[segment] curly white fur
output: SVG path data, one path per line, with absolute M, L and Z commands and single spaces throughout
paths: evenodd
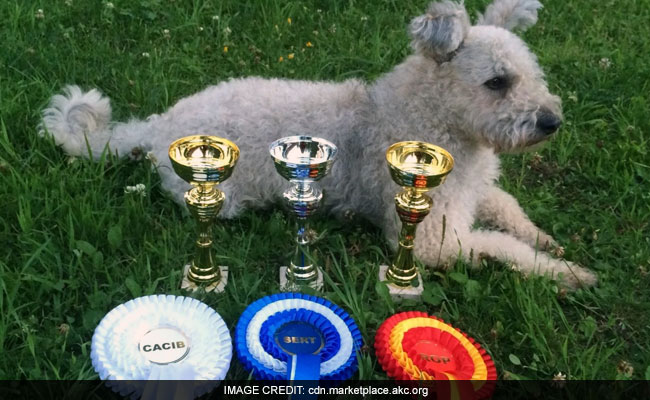
M 437 3 L 432 3 L 429 7 L 426 14 L 415 18 L 411 21 L 409 29 L 412 39 L 412 47 L 416 52 L 430 56 L 439 62 L 447 61 L 447 56 L 458 49 L 468 32 L 470 27 L 469 17 L 463 5 L 450 1 L 445 1 Z
M 486 8 L 485 14 L 479 15 L 478 22 L 479 25 L 490 25 L 502 27 L 509 30 L 519 30 L 523 31 L 537 22 L 538 16 L 538 9 L 542 8 L 542 4 L 536 0 L 496 0 Z
M 168 145 L 178 137 L 200 133 L 226 137 L 239 145 L 242 154 L 232 177 L 221 186 L 228 194 L 221 216 L 232 217 L 247 207 L 258 207 L 276 201 L 287 185 L 274 169 L 268 151 L 268 144 L 283 136 L 305 134 L 327 138 L 339 147 L 339 161 L 334 165 L 331 175 L 322 181 L 328 195 L 325 202 L 333 214 L 342 215 L 350 208 L 381 225 L 389 241 L 395 246 L 399 225 L 392 200 L 396 189 L 385 164 L 384 153 L 389 144 L 404 140 L 421 140 L 445 147 L 455 157 L 455 168 L 444 184 L 431 192 L 435 209 L 419 226 L 415 252 L 423 262 L 433 265 L 461 257 L 476 264 L 482 255 L 514 263 L 522 273 L 562 274 L 564 282 L 571 286 L 596 284 L 595 274 L 570 262 L 556 259 L 535 247 L 554 244 L 554 240 L 530 221 L 514 198 L 495 185 L 499 172 L 498 152 L 525 149 L 547 139 L 559 124 L 561 116 L 560 98 L 550 93 L 535 57 L 520 38 L 503 28 L 490 25 L 470 26 L 463 5 L 447 1 L 430 5 L 428 13 L 413 20 L 410 27 L 415 53 L 371 85 L 354 79 L 339 83 L 250 78 L 226 81 L 183 99 L 163 114 L 147 120 L 108 125 L 109 103 L 94 90 L 83 94 L 77 87 L 67 87 L 65 96 L 54 96 L 43 117 L 43 126 L 69 154 L 88 154 L 83 145 L 87 141 L 94 158 L 108 146 L 114 152 L 127 156 L 137 147 L 140 153 L 150 151 L 157 160 L 164 187 L 182 204 L 187 184 L 172 171 L 167 155 Z M 535 20 L 522 10 L 530 10 L 536 1 L 495 0 L 482 20 L 511 28 Z M 472 230 L 477 218 L 505 231 Z
M 39 130 L 40 135 L 45 134 L 45 128 L 49 132 L 68 154 L 78 156 L 86 152 L 86 146 L 85 133 L 92 132 L 96 136 L 103 136 L 104 145 L 110 137 L 110 132 L 107 128 L 111 118 L 111 109 L 109 100 L 101 95 L 99 91 L 94 89 L 84 94 L 78 86 L 67 86 L 64 90 L 64 95 L 56 95 L 52 97 L 48 108 L 43 111 L 43 120 Z M 96 139 L 90 142 L 97 142 Z

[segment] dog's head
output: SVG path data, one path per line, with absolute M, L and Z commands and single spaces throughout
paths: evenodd
M 544 76 L 535 56 L 513 31 L 526 29 L 537 21 L 537 11 L 542 5 L 536 0 L 495 0 L 478 19 L 478 23 L 472 27 L 464 4 L 450 1 L 432 3 L 425 14 L 413 19 L 409 27 L 415 52 L 436 64 L 437 77 L 444 76 L 444 81 L 448 82 L 443 99 L 452 111 L 461 131 L 475 135 L 477 139 L 491 146 L 497 151 L 514 151 L 532 146 L 549 138 L 559 127 L 562 121 L 560 99 L 549 92 Z

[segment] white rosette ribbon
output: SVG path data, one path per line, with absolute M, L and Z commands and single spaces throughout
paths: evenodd
M 120 394 L 134 398 L 193 398 L 209 392 L 223 380 L 229 368 L 232 356 L 232 342 L 228 328 L 219 314 L 205 304 L 193 298 L 168 295 L 154 295 L 136 298 L 116 307 L 105 316 L 95 330 L 92 340 L 91 353 L 92 364 L 100 378 Z M 171 358 L 161 361 L 160 354 L 142 352 L 141 347 L 145 336 L 158 331 L 163 338 L 171 332 L 174 339 L 182 338 L 183 348 L 169 351 Z M 174 386 L 171 381 L 186 381 Z

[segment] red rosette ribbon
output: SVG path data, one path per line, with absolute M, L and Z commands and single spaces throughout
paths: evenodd
M 423 312 L 403 312 L 390 317 L 379 327 L 375 339 L 375 351 L 380 364 L 389 376 L 397 380 L 436 381 L 434 388 L 439 399 L 467 400 L 488 398 L 492 395 L 497 377 L 496 369 L 490 356 L 474 339 L 440 319 Z

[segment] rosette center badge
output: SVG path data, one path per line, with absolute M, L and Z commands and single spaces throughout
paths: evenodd
M 164 365 L 178 362 L 182 360 L 188 353 L 190 349 L 189 339 L 179 330 L 171 328 L 159 328 L 151 330 L 144 335 L 140 341 L 139 345 L 139 349 L 143 357 L 156 364 Z
M 305 322 L 289 322 L 281 327 L 275 334 L 275 341 L 279 348 L 290 356 L 287 367 L 288 375 L 288 380 L 318 380 L 320 376 L 320 353 L 324 346 L 325 341 L 320 331 L 314 326 Z

